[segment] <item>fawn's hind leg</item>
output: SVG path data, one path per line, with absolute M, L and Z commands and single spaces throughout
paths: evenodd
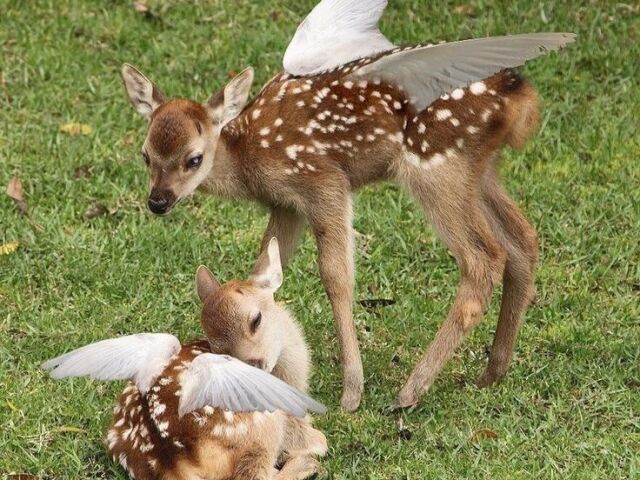
M 404 176 L 404 182 L 423 208 L 456 259 L 461 274 L 457 295 L 448 316 L 424 355 L 415 367 L 405 385 L 399 393 L 396 403 L 400 408 L 415 405 L 423 393 L 429 389 L 440 371 L 464 338 L 479 322 L 490 299 L 492 291 L 503 273 L 506 253 L 495 237 L 481 209 L 480 195 L 465 158 L 450 158 L 448 163 L 425 172 L 416 168 Z
M 511 362 L 518 332 L 527 309 L 534 295 L 534 276 L 538 255 L 538 246 L 536 232 L 501 186 L 496 172 L 491 170 L 485 173 L 481 187 L 485 213 L 496 235 L 507 250 L 507 259 L 504 272 L 502 300 L 498 323 L 487 367 L 477 382 L 481 386 L 488 386 L 500 379 L 506 374 Z

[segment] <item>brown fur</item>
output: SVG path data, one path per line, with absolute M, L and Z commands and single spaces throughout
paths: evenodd
M 285 264 L 292 254 L 304 221 L 308 221 L 317 242 L 320 273 L 336 319 L 343 371 L 343 407 L 350 410 L 358 407 L 363 386 L 363 374 L 355 328 L 352 321 L 353 255 L 351 193 L 363 185 L 382 180 L 398 181 L 415 197 L 456 258 L 461 272 L 459 292 L 444 324 L 398 397 L 399 406 L 413 405 L 428 388 L 466 334 L 479 322 L 496 284 L 504 278 L 503 302 L 493 350 L 481 383 L 488 384 L 500 378 L 508 368 L 518 329 L 531 297 L 537 248 L 535 232 L 499 184 L 495 163 L 501 149 L 508 144 L 520 148 L 536 131 L 538 120 L 538 101 L 534 89 L 512 71 L 503 71 L 482 82 L 443 96 L 423 111 L 417 112 L 399 88 L 376 79 L 357 79 L 355 63 L 309 78 L 299 78 L 278 74 L 234 120 L 208 134 L 211 159 L 199 188 L 213 194 L 253 199 L 270 208 L 272 213 L 263 243 L 273 236 L 278 236 Z M 190 116 L 180 103 L 167 102 L 165 112 L 175 112 L 175 122 L 191 122 Z M 174 168 L 173 154 L 156 160 L 165 169 Z M 177 182 L 171 187 L 179 198 L 186 185 Z M 157 142 L 152 125 L 146 143 Z M 235 79 L 224 91 L 233 90 Z

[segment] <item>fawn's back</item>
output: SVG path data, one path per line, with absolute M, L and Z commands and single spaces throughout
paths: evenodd
M 349 75 L 352 67 L 346 66 L 334 71 L 310 78 L 292 77 L 287 74 L 279 75 L 269 82 L 238 118 L 222 131 L 235 158 L 241 158 L 246 181 L 257 197 L 272 196 L 281 199 L 301 188 L 307 189 L 312 185 L 329 185 L 337 179 L 347 178 L 351 190 L 375 181 L 393 178 L 409 164 L 428 171 L 440 166 L 455 158 L 467 157 L 475 169 L 505 144 L 522 147 L 537 127 L 538 109 L 537 96 L 533 88 L 513 71 L 505 70 L 485 80 L 443 96 L 424 110 L 418 112 L 400 88 L 382 81 L 353 80 Z

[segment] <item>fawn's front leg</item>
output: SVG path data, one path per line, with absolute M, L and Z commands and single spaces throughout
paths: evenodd
M 331 303 L 341 350 L 341 361 L 343 373 L 343 391 L 340 403 L 345 410 L 354 411 L 359 406 L 363 389 L 363 371 L 358 342 L 352 315 L 352 303 L 354 280 L 354 261 L 351 196 L 347 193 L 337 198 L 333 198 L 330 204 L 315 205 L 309 216 L 309 220 L 318 245 L 318 257 L 320 273 L 327 294 Z
M 261 246 L 261 252 L 266 248 L 272 237 L 277 237 L 280 251 L 281 264 L 284 269 L 293 254 L 298 243 L 304 224 L 304 217 L 298 213 L 289 209 L 278 207 L 274 207 L 271 212 L 270 220 L 263 236 Z
M 293 457 L 287 461 L 279 472 L 275 476 L 275 480 L 303 480 L 317 474 L 322 475 L 326 472 L 317 459 L 310 455 L 301 455 Z

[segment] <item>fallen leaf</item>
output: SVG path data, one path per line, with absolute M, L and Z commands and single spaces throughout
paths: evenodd
M 6 478 L 8 480 L 39 480 L 39 477 L 34 475 L 22 473 L 18 473 L 20 474 L 8 474 Z
M 60 126 L 60 131 L 67 134 L 75 136 L 76 135 L 90 135 L 92 132 L 92 127 L 88 125 L 79 123 L 68 123 Z
M 13 200 L 17 208 L 22 215 L 27 215 L 28 209 L 25 201 L 24 201 L 22 185 L 20 178 L 14 175 L 11 179 L 7 187 L 6 192 L 9 197 Z
M 108 214 L 109 212 L 108 208 L 104 204 L 100 202 L 96 202 L 90 207 L 86 211 L 83 216 L 84 220 L 89 220 Z
M 53 433 L 86 433 L 86 430 L 77 427 L 67 426 L 61 426 L 63 427 L 59 427 L 52 430 Z
M 139 1 L 138 2 L 134 2 L 134 8 L 136 12 L 145 14 L 149 12 L 149 8 L 146 4 L 145 2 Z
M 94 167 L 91 165 L 82 165 L 75 168 L 73 176 L 77 179 L 80 178 L 88 178 L 92 176 Z
M 471 437 L 472 440 L 493 439 L 494 439 L 498 438 L 498 434 L 494 431 L 490 429 L 486 428 L 482 428 L 473 433 Z
M 475 16 L 477 12 L 475 5 L 469 4 L 464 4 L 454 7 L 454 12 L 458 14 L 465 15 L 471 17 Z
M 0 256 L 7 255 L 16 252 L 19 246 L 19 242 L 11 242 L 1 245 L 0 246 Z

